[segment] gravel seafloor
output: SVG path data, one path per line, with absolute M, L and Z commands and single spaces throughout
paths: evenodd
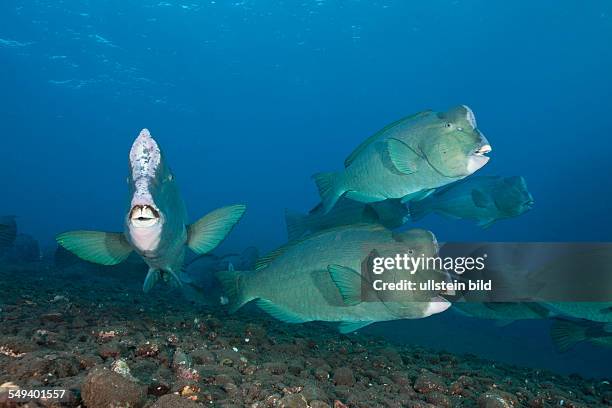
M 609 382 L 575 376 L 562 376 L 543 370 L 516 367 L 480 359 L 471 355 L 455 355 L 408 345 L 393 345 L 383 339 L 359 334 L 341 335 L 325 324 L 288 325 L 249 310 L 228 316 L 222 308 L 197 305 L 183 299 L 175 291 L 160 289 L 146 296 L 141 289 L 144 272 L 133 273 L 129 264 L 121 268 L 77 267 L 59 272 L 49 265 L 41 263 L 26 265 L 0 265 L 0 407 L 77 406 L 92 408 L 127 407 L 335 407 L 478 407 L 489 408 L 526 407 L 604 407 L 612 405 L 612 388 Z M 19 403 L 9 399 L 9 389 L 61 388 L 69 390 L 63 401 L 35 400 Z

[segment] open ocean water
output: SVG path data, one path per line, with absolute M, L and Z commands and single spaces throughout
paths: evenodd
M 432 407 L 606 407 L 612 398 L 612 256 L 565 268 L 556 265 L 540 272 L 548 284 L 572 275 L 609 295 L 596 316 L 578 306 L 576 313 L 538 299 L 535 318 L 507 317 L 495 303 L 485 310 L 494 317 L 473 316 L 453 306 L 425 315 L 379 318 L 367 302 L 351 303 L 350 285 L 335 274 L 360 269 L 346 264 L 351 248 L 367 249 L 356 262 L 399 241 L 427 249 L 431 237 L 404 232 L 416 228 L 432 231 L 435 242 L 512 242 L 609 243 L 612 239 L 610 160 L 612 153 L 612 4 L 608 1 L 363 0 L 241 1 L 6 1 L 0 8 L 0 407 L 26 406 L 139 407 Z M 488 197 L 510 191 L 508 183 L 497 190 L 486 183 L 486 176 L 524 178 L 521 212 L 492 222 L 468 217 L 458 205 L 445 200 L 451 187 L 483 182 L 464 195 L 481 210 L 488 205 L 501 209 L 506 198 Z M 350 171 L 343 162 L 364 140 L 398 119 L 427 110 L 433 111 L 400 123 L 404 133 L 383 134 L 360 155 L 380 155 L 393 172 L 379 177 L 372 160 L 354 172 L 354 185 L 339 176 L 314 181 L 313 173 Z M 434 161 L 447 145 L 430 142 L 449 129 L 478 138 L 465 154 L 491 158 L 482 168 L 450 179 L 448 167 L 465 157 Z M 384 223 L 371 195 L 393 192 L 399 176 L 423 182 L 400 216 L 394 206 L 392 226 Z M 365 210 L 330 213 L 335 226 L 317 227 L 298 237 L 288 237 L 286 214 L 323 214 L 329 196 L 346 195 L 333 209 L 366 206 Z M 522 265 L 501 268 L 508 280 L 523 283 Z M 416 217 L 416 206 L 438 204 L 453 207 Z M 413 146 L 421 125 L 442 126 Z M 371 323 L 339 333 L 337 324 L 356 320 Z M 81 230 L 118 233 L 92 236 L 57 234 Z M 332 318 L 323 318 L 322 299 L 330 299 Z M 43 400 L 40 391 L 49 389 L 66 392 Z M 152 226 L 163 231 L 161 236 L 136 233 Z M 386 201 L 398 205 L 406 190 Z M 264 256 L 289 242 L 280 254 Z M 351 306 L 362 315 L 347 317 Z

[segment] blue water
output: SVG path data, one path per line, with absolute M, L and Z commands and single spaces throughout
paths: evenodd
M 611 241 L 610 175 L 612 90 L 612 4 L 607 1 L 404 1 L 167 1 L 5 1 L 0 4 L 0 136 L 2 141 L 0 214 L 16 214 L 20 228 L 50 247 L 57 232 L 74 229 L 121 230 L 126 203 L 127 152 L 141 128 L 147 127 L 161 144 L 181 186 L 192 219 L 230 203 L 247 203 L 248 213 L 221 248 L 220 252 L 257 245 L 263 253 L 285 242 L 284 208 L 306 211 L 319 201 L 311 174 L 341 169 L 343 160 L 359 142 L 391 121 L 425 109 L 444 110 L 458 104 L 468 104 L 475 112 L 479 127 L 493 145 L 492 160 L 479 174 L 524 176 L 536 203 L 532 211 L 484 230 L 467 221 L 452 221 L 433 215 L 419 224 L 434 231 L 439 240 L 576 241 Z

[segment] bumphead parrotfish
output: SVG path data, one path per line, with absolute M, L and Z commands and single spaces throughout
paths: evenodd
M 485 165 L 490 159 L 485 155 L 491 151 L 491 145 L 477 128 L 475 117 L 471 109 L 462 105 L 445 112 L 426 111 L 397 121 L 387 126 L 363 142 L 345 161 L 345 170 L 335 173 L 318 173 L 313 176 L 318 187 L 325 212 L 329 212 L 341 196 L 365 203 L 376 202 L 392 198 L 401 199 L 405 202 L 410 200 L 424 197 L 437 188 L 461 179 L 472 174 Z
M 397 199 L 392 199 L 366 204 L 343 197 L 342 196 L 330 212 L 326 213 L 321 202 L 307 214 L 300 214 L 286 209 L 285 216 L 288 238 L 291 241 L 319 231 L 345 225 L 361 223 L 378 223 L 390 229 L 397 228 L 409 220 L 409 211 L 406 204 Z
M 128 183 L 130 191 L 128 210 L 124 220 L 124 231 L 115 233 L 91 231 L 73 231 L 60 234 L 56 238 L 58 243 L 78 256 L 88 261 L 105 265 L 113 265 L 124 261 L 132 251 L 136 251 L 150 267 L 143 286 L 144 291 L 148 292 L 160 278 L 174 286 L 182 286 L 183 280 L 187 281 L 182 272 L 186 246 L 198 254 L 205 254 L 219 245 L 229 233 L 245 212 L 245 205 L 236 205 L 220 208 L 208 214 L 190 226 L 187 220 L 187 213 L 174 176 L 167 164 L 160 148 L 147 129 L 143 129 L 133 144 L 129 156 L 130 171 L 128 177 Z
M 363 297 L 362 284 L 370 284 L 363 275 L 362 264 L 372 252 L 381 257 L 394 257 L 398 254 L 408 253 L 417 256 L 436 256 L 438 247 L 434 236 L 430 231 L 416 229 L 396 234 L 379 225 L 362 224 L 335 228 L 311 235 L 302 240 L 290 243 L 259 260 L 256 271 L 225 271 L 217 274 L 229 299 L 230 312 L 235 311 L 252 300 L 262 309 L 277 319 L 291 323 L 314 321 L 338 322 L 340 332 L 351 332 L 374 322 L 401 319 L 423 318 L 446 310 L 451 305 L 434 290 L 385 292 L 379 299 L 369 300 Z M 395 270 L 386 276 L 394 282 L 410 279 L 417 281 L 439 280 L 444 278 L 440 272 L 422 269 L 413 274 L 403 270 Z
M 413 200 L 409 204 L 411 220 L 416 221 L 433 212 L 452 218 L 477 220 L 479 226 L 486 228 L 499 220 L 518 216 L 523 214 L 532 208 L 534 201 L 528 190 L 524 178 L 519 176 L 506 177 L 490 176 L 476 176 L 467 178 L 440 188 L 433 193 L 421 200 Z

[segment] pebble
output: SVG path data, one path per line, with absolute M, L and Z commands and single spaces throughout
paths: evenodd
M 342 386 L 351 386 L 355 384 L 355 380 L 352 369 L 345 367 L 339 367 L 334 372 L 333 380 L 334 384 Z
M 98 408 L 121 407 L 139 408 L 144 406 L 147 388 L 117 373 L 106 369 L 94 369 L 87 375 L 81 388 L 81 393 L 83 400 L 88 408 Z

